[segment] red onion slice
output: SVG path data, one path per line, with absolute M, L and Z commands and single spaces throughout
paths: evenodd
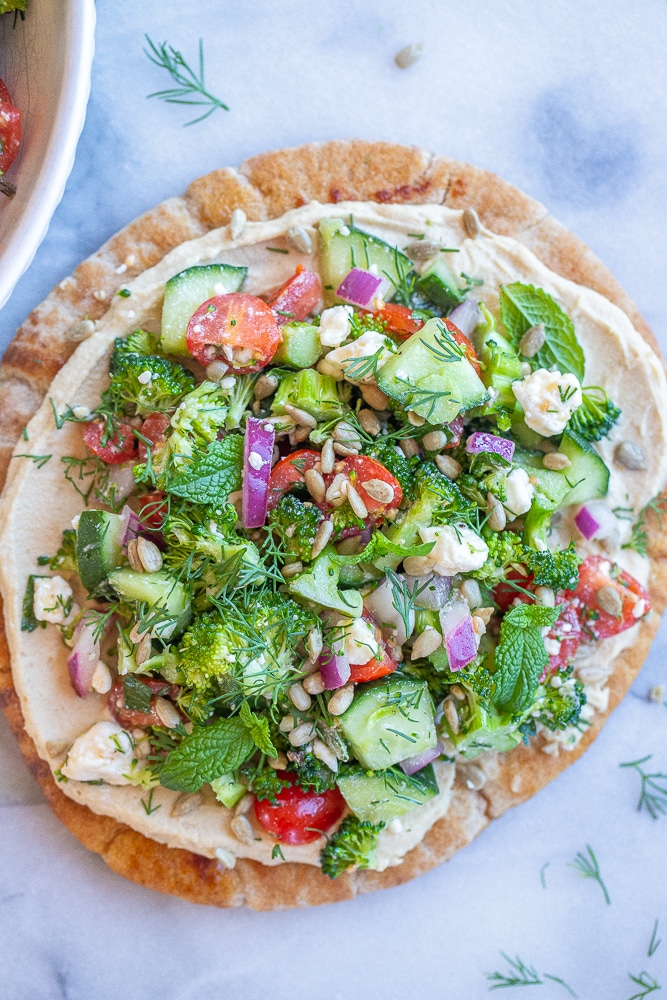
M 590 540 L 600 528 L 600 524 L 586 506 L 582 506 L 576 514 L 574 518 L 574 522 L 577 528 L 584 538 Z
M 269 485 L 275 436 L 275 429 L 273 424 L 248 416 L 245 433 L 242 500 L 242 521 L 246 529 L 260 528 L 264 525 L 267 513 Z
M 590 501 L 578 509 L 573 518 L 574 524 L 582 536 L 588 540 L 608 538 L 618 527 L 617 519 L 604 500 Z
M 94 625 L 82 621 L 76 626 L 74 634 L 75 642 L 67 661 L 70 678 L 73 688 L 79 697 L 84 698 L 92 689 L 92 679 L 100 657 L 100 642 L 94 638 Z
M 492 452 L 497 454 L 511 462 L 515 449 L 515 444 L 513 441 L 484 432 L 475 432 L 468 437 L 466 444 L 466 451 L 470 454 L 477 454 L 481 452 Z
M 128 542 L 139 535 L 141 528 L 141 523 L 139 518 L 135 512 L 126 504 L 122 509 L 120 516 L 121 518 L 119 534 L 120 536 L 120 545 L 127 546 Z
M 406 775 L 410 776 L 421 770 L 442 754 L 444 748 L 438 740 L 436 745 L 400 762 L 399 765 Z
M 343 280 L 336 291 L 337 296 L 345 301 L 366 309 L 372 301 L 380 295 L 380 287 L 384 284 L 383 279 L 370 271 L 354 267 Z
M 453 310 L 448 317 L 448 320 L 454 324 L 465 336 L 469 337 L 480 322 L 482 318 L 482 314 L 476 302 L 471 299 L 466 299 Z
M 351 672 L 351 668 L 347 656 L 343 651 L 335 652 L 328 648 L 324 648 L 318 659 L 318 666 L 326 690 L 334 690 L 343 686 L 348 682 Z
M 467 603 L 458 590 L 454 592 L 454 596 L 440 612 L 440 618 L 450 669 L 454 671 L 458 671 L 474 660 L 477 654 L 477 640 L 472 625 L 472 616 Z

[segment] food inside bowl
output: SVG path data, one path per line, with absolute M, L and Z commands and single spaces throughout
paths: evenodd
M 14 105 L 10 93 L 3 80 L 0 77 L 0 193 L 10 197 L 14 195 L 16 190 L 15 186 L 4 177 L 14 161 L 18 153 L 22 136 L 21 113 Z

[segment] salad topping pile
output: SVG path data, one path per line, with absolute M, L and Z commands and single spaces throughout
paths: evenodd
M 215 263 L 186 268 L 166 283 L 160 336 L 139 328 L 114 343 L 107 386 L 95 410 L 73 402 L 56 420 L 80 423 L 89 459 L 71 460 L 68 477 L 85 497 L 87 507 L 63 533 L 62 546 L 27 583 L 23 629 L 56 624 L 68 646 L 70 680 L 79 697 L 104 696 L 109 714 L 74 740 L 58 773 L 60 780 L 166 788 L 182 793 L 174 809 L 193 808 L 204 793 L 233 811 L 231 830 L 241 845 L 268 836 L 280 861 L 282 846 L 326 840 L 319 861 L 328 876 L 374 865 L 378 838 L 437 797 L 448 766 L 533 740 L 550 752 L 575 745 L 593 715 L 572 660 L 598 642 L 630 628 L 651 610 L 647 589 L 604 552 L 618 522 L 606 501 L 610 471 L 595 447 L 616 425 L 621 412 L 603 388 L 586 385 L 584 355 L 570 318 L 546 290 L 517 282 L 501 286 L 497 315 L 475 300 L 479 278 L 455 273 L 454 254 L 418 233 L 402 250 L 356 227 L 353 219 L 321 219 L 317 271 L 299 265 L 283 286 L 259 297 L 242 291 L 248 268 Z M 620 440 L 613 455 L 625 472 L 643 468 L 639 443 Z M 298 229 L 286 234 L 301 249 L 312 237 Z M 482 768 L 469 769 L 469 787 L 480 787 Z

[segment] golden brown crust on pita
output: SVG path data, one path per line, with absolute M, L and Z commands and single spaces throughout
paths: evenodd
M 4 481 L 11 451 L 25 423 L 38 408 L 54 375 L 76 347 L 67 331 L 83 317 L 101 318 L 114 292 L 182 242 L 228 222 L 233 208 L 242 207 L 250 219 L 274 218 L 309 201 L 336 202 L 349 199 L 383 202 L 444 203 L 453 208 L 473 206 L 488 229 L 520 240 L 557 273 L 599 291 L 625 311 L 648 342 L 658 349 L 650 329 L 613 277 L 586 246 L 549 215 L 541 204 L 487 171 L 412 148 L 385 143 L 338 141 L 270 152 L 246 161 L 238 170 L 223 168 L 193 182 L 183 197 L 168 200 L 125 227 L 57 287 L 27 319 L 8 348 L 0 373 L 0 483 Z M 472 840 L 491 820 L 534 794 L 576 760 L 599 733 L 608 713 L 599 714 L 576 750 L 549 757 L 533 744 L 488 761 L 489 780 L 481 793 L 471 792 L 457 779 L 450 809 L 401 865 L 382 872 L 356 872 L 332 882 L 311 866 L 285 864 L 270 868 L 249 860 L 238 860 L 235 870 L 225 871 L 217 862 L 154 842 L 109 817 L 100 816 L 63 795 L 24 729 L 19 702 L 13 687 L 5 636 L 0 630 L 0 701 L 31 771 L 40 784 L 53 811 L 85 846 L 101 855 L 112 869 L 143 885 L 196 902 L 221 906 L 243 905 L 266 910 L 333 902 L 406 882 L 441 863 Z M 657 628 L 667 593 L 667 547 L 654 522 L 651 526 L 651 592 L 655 613 L 639 625 L 635 644 L 618 658 L 610 683 L 610 711 L 619 703 L 640 669 Z

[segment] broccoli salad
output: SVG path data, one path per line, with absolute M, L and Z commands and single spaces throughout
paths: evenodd
M 570 316 L 545 288 L 516 281 L 496 287 L 496 309 L 483 304 L 481 277 L 458 271 L 455 251 L 415 232 L 398 247 L 343 217 L 319 220 L 316 254 L 307 231 L 292 226 L 285 244 L 310 253 L 279 288 L 258 288 L 250 267 L 220 262 L 189 266 L 165 282 L 160 332 L 131 328 L 113 344 L 107 385 L 95 409 L 73 401 L 55 422 L 79 425 L 87 457 L 64 459 L 67 477 L 85 500 L 55 555 L 43 556 L 27 584 L 22 628 L 60 628 L 75 695 L 105 701 L 100 718 L 69 745 L 56 777 L 63 782 L 140 787 L 147 816 L 159 788 L 175 792 L 172 814 L 193 817 L 204 800 L 227 812 L 239 847 L 264 840 L 277 864 L 288 847 L 315 844 L 326 876 L 377 866 L 378 842 L 447 792 L 455 764 L 470 788 L 482 788 L 486 757 L 530 742 L 549 753 L 574 747 L 608 693 L 598 687 L 592 705 L 576 668 L 600 643 L 628 630 L 651 610 L 649 593 L 628 569 L 617 539 L 646 555 L 641 521 L 631 532 L 609 500 L 610 464 L 601 457 L 601 445 L 617 427 L 622 412 L 604 388 L 587 384 L 584 353 Z M 613 441 L 614 474 L 632 476 L 647 460 L 637 440 Z M 466 225 L 481 232 L 473 212 Z

